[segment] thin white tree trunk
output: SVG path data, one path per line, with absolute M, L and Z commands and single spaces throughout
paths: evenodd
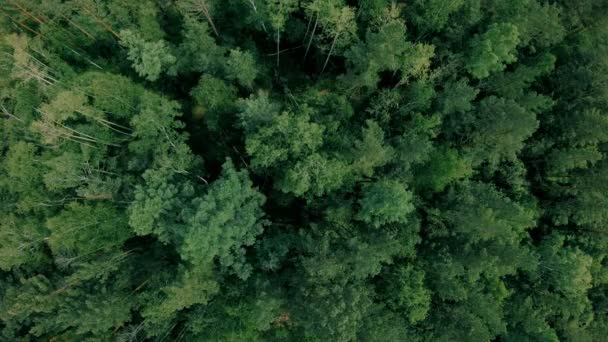
M 318 18 L 319 14 L 317 12 L 317 15 L 315 21 L 308 44 L 305 52 L 304 59 L 305 60 L 309 51 L 311 44 L 315 34 L 318 23 Z
M 201 8 L 203 13 L 207 20 L 210 24 L 215 34 L 215 35 L 219 37 L 219 34 L 217 29 L 211 17 L 207 6 L 205 2 L 206 1 L 201 1 Z
M 323 73 L 327 65 L 332 53 L 339 36 L 339 34 L 337 34 L 334 39 L 332 43 L 331 47 L 324 64 L 322 69 L 321 73 Z
M 277 30 L 277 53 L 276 60 L 277 68 L 279 67 L 280 61 L 280 30 Z

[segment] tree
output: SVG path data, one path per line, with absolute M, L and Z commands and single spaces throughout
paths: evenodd
M 258 72 L 255 59 L 251 53 L 247 51 L 242 51 L 235 49 L 230 51 L 228 59 L 226 63 L 226 70 L 229 79 L 235 80 L 242 86 L 248 88 L 252 88 L 254 82 L 257 76 Z
M 146 296 L 145 304 L 142 310 L 142 315 L 144 319 L 143 326 L 146 327 L 147 337 L 161 336 L 174 324 L 180 311 L 201 304 L 206 304 L 219 290 L 218 284 L 213 277 L 210 267 L 203 266 L 190 269 L 181 266 L 177 279 L 173 279 L 170 283 L 162 287 L 152 295 Z
M 260 127 L 255 133 L 247 137 L 246 144 L 247 153 L 252 157 L 251 165 L 255 168 L 263 168 L 275 166 L 290 159 L 308 155 L 315 151 L 322 143 L 324 127 L 309 121 L 309 117 L 305 111 L 301 114 L 297 114 L 289 112 L 285 112 L 273 118 L 270 125 Z
M 534 255 L 530 250 L 521 245 L 527 234 L 526 230 L 534 225 L 535 212 L 506 197 L 492 185 L 480 183 L 465 184 L 452 188 L 440 206 L 445 211 L 440 215 L 431 212 L 430 221 L 435 223 L 429 233 L 432 239 L 443 239 L 443 251 L 429 250 L 429 254 L 424 253 L 425 266 L 429 287 L 433 294 L 433 301 L 440 306 L 429 312 L 428 322 L 440 322 L 452 315 L 458 315 L 459 321 L 433 333 L 432 338 L 442 340 L 463 339 L 486 340 L 505 333 L 507 329 L 503 307 L 510 294 L 507 283 L 504 279 L 505 275 L 516 275 L 519 270 L 534 272 L 538 264 Z
M 466 66 L 468 71 L 476 78 L 481 79 L 488 77 L 491 73 L 503 71 L 508 63 L 516 62 L 517 58 L 514 52 L 520 42 L 519 37 L 519 33 L 517 27 L 511 24 L 503 24 L 492 24 L 485 33 L 475 36 L 471 42 L 471 52 Z
M 406 83 L 409 78 L 423 76 L 430 64 L 430 59 L 434 53 L 434 49 L 431 45 L 415 44 L 407 41 L 405 24 L 398 17 L 398 13 L 391 12 L 390 16 L 386 18 L 377 30 L 368 30 L 365 40 L 353 46 L 346 55 L 348 63 L 348 73 L 345 77 L 345 81 L 349 88 L 357 88 L 366 87 L 370 90 L 375 90 L 378 82 L 380 80 L 379 73 L 385 71 L 400 72 L 399 83 Z
M 431 152 L 428 158 L 428 161 L 415 168 L 414 173 L 415 173 L 414 184 L 422 191 L 442 192 L 446 186 L 453 182 L 467 177 L 472 173 L 471 162 L 459 155 L 455 150 L 443 147 L 439 147 Z
M 317 289 L 312 289 L 303 301 L 307 302 L 306 308 L 300 313 L 296 319 L 300 319 L 304 325 L 304 338 L 313 339 L 329 339 L 341 341 L 345 341 L 355 339 L 357 331 L 361 328 L 363 319 L 373 303 L 370 297 L 370 291 L 363 284 L 345 284 L 341 286 L 324 286 Z M 327 305 L 333 303 L 337 305 Z
M 40 275 L 21 279 L 20 286 L 13 286 L 7 289 L 7 294 L 11 300 L 3 303 L 0 311 L 4 322 L 11 315 L 11 320 L 22 323 L 21 328 L 27 328 L 31 337 L 46 338 L 53 336 L 69 339 L 77 339 L 86 338 L 97 339 L 106 336 L 130 319 L 132 306 L 128 298 L 128 293 L 119 287 L 108 285 L 97 285 L 90 288 L 65 288 L 60 291 L 53 291 L 57 279 L 44 277 Z
M 177 60 L 171 53 L 164 41 L 160 40 L 156 42 L 147 42 L 140 37 L 137 33 L 128 30 L 124 30 L 120 34 L 122 38 L 121 43 L 128 51 L 127 58 L 133 63 L 132 65 L 138 74 L 149 81 L 157 81 L 162 72 L 166 72 Z
M 182 115 L 179 103 L 148 92 L 141 95 L 140 101 L 139 112 L 131 118 L 130 123 L 133 128 L 131 135 L 133 139 L 129 142 L 128 149 L 134 154 L 139 156 L 137 160 L 131 162 L 129 166 L 132 169 L 139 169 L 143 172 L 150 167 L 166 168 L 181 174 L 189 174 L 189 170 L 201 160 L 192 155 L 190 148 L 186 143 L 187 135 L 178 131 L 184 127 L 184 123 L 176 119 Z
M 501 96 L 517 100 L 523 97 L 524 93 L 536 79 L 550 72 L 554 69 L 554 65 L 556 61 L 556 57 L 548 52 L 533 59 L 532 63 L 518 66 L 513 72 L 508 72 L 496 75 L 489 79 L 490 84 L 488 88 Z
M 553 4 L 541 3 L 534 1 L 525 0 L 506 6 L 496 1 L 491 4 L 489 10 L 493 12 L 492 15 L 493 19 L 507 21 L 517 26 L 521 42 L 521 46 L 531 46 L 541 49 L 551 46 L 561 41 L 566 33 L 562 23 L 563 19 L 559 8 Z
M 7 271 L 25 265 L 37 265 L 45 261 L 46 257 L 44 253 L 44 243 L 49 234 L 43 224 L 35 218 L 20 218 L 14 215 L 6 215 L 0 222 L 0 236 L 2 243 L 0 243 L 0 270 Z
M 134 200 L 129 207 L 129 224 L 138 235 L 154 234 L 164 243 L 177 242 L 181 240 L 180 232 L 184 229 L 184 223 L 179 212 L 188 205 L 195 194 L 195 189 L 194 185 L 181 179 L 174 173 L 167 169 L 151 170 L 146 171 L 143 176 L 144 183 L 137 186 L 134 192 Z
M 344 7 L 331 7 L 326 17 L 322 17 L 320 22 L 325 34 L 331 37 L 331 44 L 321 71 L 323 73 L 334 50 L 343 46 L 346 46 L 353 41 L 356 35 L 355 10 L 347 6 L 346 6 Z
M 281 31 L 284 30 L 287 21 L 289 16 L 292 12 L 296 10 L 297 2 L 294 0 L 270 0 L 266 2 L 266 9 L 268 12 L 268 19 L 272 27 L 276 33 L 276 63 L 278 68 L 280 61 L 280 43 Z
M 469 85 L 466 78 L 463 78 L 456 82 L 448 84 L 438 98 L 437 101 L 438 110 L 444 115 L 448 116 L 452 114 L 459 113 L 459 114 L 468 112 L 473 108 L 472 103 L 478 95 L 479 91 Z
M 47 198 L 48 194 L 45 193 L 44 184 L 42 179 L 44 170 L 38 162 L 38 150 L 36 146 L 30 143 L 19 141 L 8 148 L 1 164 L 3 173 L 0 182 L 0 187 L 8 193 L 16 196 L 11 201 L 7 201 L 8 207 L 8 213 L 15 211 L 25 213 L 39 209 L 40 203 L 43 203 Z
M 367 177 L 371 177 L 374 173 L 374 169 L 382 166 L 388 163 L 394 156 L 394 150 L 389 146 L 385 146 L 384 139 L 384 133 L 375 121 L 367 120 L 367 127 L 363 128 L 362 139 L 355 142 L 355 161 L 353 166 L 356 172 L 358 172 Z
M 239 125 L 245 132 L 247 135 L 253 132 L 260 126 L 266 126 L 272 123 L 273 118 L 279 115 L 280 111 L 280 105 L 270 99 L 268 93 L 264 92 L 260 92 L 256 95 L 251 95 L 249 98 L 240 100 L 238 104 L 240 108 L 239 119 Z
M 321 15 L 321 11 L 327 7 L 332 5 L 332 2 L 327 1 L 325 2 L 317 0 L 309 1 L 305 6 L 305 12 L 309 18 L 309 22 L 306 34 L 310 30 L 310 37 L 307 44 L 304 56 L 304 60 L 306 59 L 316 33 L 319 21 Z M 309 28 L 312 22 L 312 30 Z M 314 24 L 313 22 L 314 17 Z
M 308 193 L 310 193 L 315 196 L 320 196 L 334 191 L 341 187 L 346 181 L 351 170 L 349 166 L 343 161 L 317 153 L 312 153 L 298 161 L 289 169 L 284 172 L 282 176 L 278 176 L 276 187 L 284 193 L 292 193 L 297 196 L 303 196 Z
M 513 315 L 523 312 L 527 317 L 532 317 L 531 321 L 525 322 L 519 317 L 513 317 L 519 329 L 507 334 L 509 341 L 519 337 L 528 338 L 536 338 L 543 337 L 549 340 L 558 340 L 557 336 L 586 336 L 583 326 L 589 325 L 592 319 L 591 308 L 587 293 L 591 286 L 591 278 L 590 270 L 591 258 L 581 251 L 575 248 L 564 246 L 564 237 L 554 233 L 547 236 L 539 248 L 540 258 L 539 272 L 530 273 L 534 286 L 533 292 L 542 292 L 541 296 L 533 296 L 523 291 L 515 296 L 511 309 Z
M 219 36 L 219 33 L 216 27 L 212 18 L 212 14 L 217 4 L 214 0 L 180 0 L 178 3 L 179 8 L 187 14 L 196 17 L 203 17 L 209 24 L 212 28 L 216 36 Z
M 201 267 L 210 263 L 216 258 L 223 267 L 232 269 L 236 275 L 242 279 L 247 279 L 251 273 L 251 266 L 246 263 L 244 247 L 253 245 L 256 236 L 262 233 L 264 224 L 262 206 L 265 201 L 265 197 L 253 188 L 246 171 L 236 171 L 231 161 L 224 163 L 221 177 L 210 185 L 207 193 L 202 197 L 193 200 L 193 207 L 184 213 L 188 229 L 183 233 L 183 241 L 180 251 L 182 258 L 196 266 Z
M 84 173 L 84 161 L 80 158 L 84 157 L 81 154 L 66 152 L 61 155 L 47 161 L 45 163 L 49 170 L 44 176 L 44 181 L 47 188 L 52 191 L 62 190 L 79 187 L 83 183 L 87 181 L 87 177 Z
M 558 117 L 559 123 L 561 128 L 559 132 L 563 132 L 560 138 L 561 141 L 565 141 L 575 146 L 587 146 L 596 145 L 608 141 L 608 134 L 607 136 L 604 129 L 608 124 L 608 119 L 597 108 L 591 108 L 575 113 L 564 113 Z
M 187 16 L 184 19 L 182 34 L 183 40 L 177 47 L 175 51 L 175 56 L 181 56 L 177 60 L 175 66 L 178 73 L 199 72 L 214 72 L 222 68 L 222 62 L 227 48 L 218 45 L 210 34 L 208 24 L 197 21 Z M 200 53 L 200 51 L 205 51 L 205 53 Z
M 385 292 L 387 296 L 386 302 L 392 310 L 405 312 L 410 323 L 414 323 L 424 319 L 430 309 L 431 299 L 430 291 L 424 286 L 424 272 L 411 265 L 398 265 L 392 269 L 390 274 L 385 277 L 386 285 Z
M 413 3 L 413 10 L 411 15 L 412 21 L 420 31 L 426 33 L 434 31 L 441 31 L 446 26 L 451 15 L 459 10 L 464 5 L 465 1 L 463 0 L 452 0 L 448 1 L 434 0 L 418 0 Z
M 388 180 L 381 180 L 364 187 L 362 197 L 359 202 L 361 208 L 357 214 L 356 218 L 377 228 L 389 223 L 406 223 L 409 215 L 414 209 L 412 203 L 412 195 L 403 185 L 396 181 Z
M 203 339 L 214 339 L 237 340 L 241 339 L 256 340 L 263 339 L 264 334 L 271 333 L 281 320 L 285 321 L 290 319 L 289 314 L 285 312 L 283 300 L 278 295 L 268 282 L 258 278 L 253 284 L 245 285 L 232 285 L 226 296 L 205 306 L 196 308 L 189 314 L 187 325 L 192 334 Z M 214 319 L 218 317 L 223 317 L 219 325 Z
M 49 219 L 46 224 L 51 234 L 48 239 L 49 245 L 56 257 L 77 258 L 89 256 L 94 253 L 105 252 L 113 248 L 120 247 L 124 241 L 130 237 L 131 233 L 127 226 L 127 218 L 121 214 L 111 205 L 106 204 L 88 205 L 82 205 L 74 202 L 58 215 Z
M 292 309 L 293 320 L 305 328 L 302 333 L 305 337 L 321 339 L 351 340 L 363 327 L 365 318 L 373 311 L 372 293 L 373 289 L 364 280 L 379 274 L 383 265 L 391 260 L 392 256 L 399 254 L 403 249 L 405 237 L 395 233 L 362 228 L 357 237 L 349 237 L 348 229 L 327 229 L 327 227 L 311 227 L 305 231 L 300 231 L 299 238 L 303 256 L 301 260 L 304 271 L 292 275 L 291 285 L 294 289 Z M 406 235 L 413 234 L 415 229 L 403 229 Z M 329 301 L 337 305 L 326 305 Z
M 608 333 L 608 158 L 608 2 L 594 0 L 418 0 L 404 1 L 382 0 L 139 0 L 5 0 L 0 17 L 0 341 L 8 341 L 492 341 L 603 341 Z
M 471 135 L 473 149 L 480 152 L 487 157 L 490 162 L 496 162 L 502 159 L 510 159 L 515 158 L 517 153 L 522 149 L 525 140 L 531 136 L 536 130 L 538 126 L 538 122 L 534 114 L 525 110 L 512 100 L 508 100 L 492 96 L 480 101 L 476 119 L 473 124 L 474 126 L 474 131 Z
M 232 110 L 231 106 L 233 105 L 236 99 L 236 88 L 222 80 L 208 75 L 203 75 L 200 79 L 197 86 L 191 90 L 191 95 L 202 112 L 208 127 L 211 131 L 220 131 L 225 125 L 223 116 L 227 114 L 228 111 Z
M 607 164 L 605 159 L 584 170 L 581 170 L 566 178 L 567 186 L 558 191 L 559 196 L 555 204 L 555 209 L 550 211 L 556 224 L 564 225 L 573 222 L 582 226 L 592 227 L 598 230 L 608 218 L 604 209 L 608 203 L 602 194 L 608 184 L 604 174 Z
M 603 159 L 603 154 L 594 147 L 583 147 L 581 148 L 577 148 L 555 149 L 551 151 L 551 153 L 546 156 L 547 168 L 547 173 L 555 177 L 559 177 L 565 175 L 570 170 L 579 168 L 584 169 Z
M 437 135 L 440 122 L 440 117 L 436 115 L 427 118 L 417 113 L 412 115 L 406 126 L 405 132 L 396 138 L 395 148 L 397 164 L 400 170 L 404 172 L 409 171 L 412 166 L 425 161 L 429 159 L 429 155 L 433 150 L 433 143 L 432 139 Z

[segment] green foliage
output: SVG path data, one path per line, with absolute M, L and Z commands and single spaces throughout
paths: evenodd
M 248 88 L 252 88 L 254 82 L 257 76 L 258 72 L 255 59 L 251 53 L 246 51 L 245 52 L 235 49 L 230 51 L 228 59 L 226 62 L 227 75 L 229 79 L 237 81 L 241 86 Z
M 216 256 L 223 267 L 230 268 L 242 279 L 246 279 L 251 273 L 251 266 L 247 265 L 244 258 L 244 246 L 251 246 L 255 241 L 256 236 L 262 233 L 264 223 L 261 219 L 263 215 L 261 208 L 265 201 L 265 197 L 253 188 L 246 171 L 236 171 L 231 161 L 227 161 L 223 166 L 221 177 L 210 185 L 208 192 L 201 198 L 194 199 L 190 210 L 184 213 L 189 229 L 183 233 L 183 243 L 180 252 L 183 259 L 195 265 L 201 266 L 210 263 Z
M 315 123 L 311 122 L 309 117 L 305 112 L 301 114 L 297 114 L 289 112 L 285 112 L 272 118 L 272 120 L 268 125 L 259 127 L 257 131 L 246 139 L 246 147 L 248 154 L 252 156 L 252 167 L 257 168 L 275 167 L 291 158 L 309 155 L 317 149 L 322 144 L 323 132 L 323 127 Z
M 56 256 L 70 255 L 81 256 L 93 253 L 106 251 L 116 246 L 120 246 L 131 234 L 126 222 L 126 218 L 110 205 L 105 205 L 101 204 L 93 206 L 73 203 L 58 215 L 49 219 L 46 225 L 51 234 L 48 239 L 49 246 Z
M 422 31 L 440 31 L 447 25 L 450 15 L 458 11 L 464 4 L 466 0 L 450 0 L 446 1 L 440 0 L 417 0 L 413 2 L 414 13 L 412 16 L 412 20 L 417 28 L 418 28 Z
M 182 57 L 177 59 L 176 64 L 177 70 L 181 73 L 215 71 L 219 69 L 226 50 L 224 47 L 217 45 L 215 41 L 211 35 L 209 27 L 206 23 L 197 21 L 187 16 L 184 19 L 182 32 L 183 38 L 182 42 L 176 47 L 175 55 Z
M 363 194 L 359 203 L 361 208 L 356 217 L 360 220 L 376 228 L 389 223 L 406 223 L 408 215 L 415 209 L 412 203 L 412 194 L 403 185 L 396 181 L 388 180 L 382 180 L 367 186 L 363 189 Z
M 268 19 L 272 27 L 276 31 L 281 31 L 284 27 L 289 16 L 292 12 L 296 10 L 297 2 L 294 0 L 268 0 L 265 5 L 268 12 Z
M 448 211 L 444 215 L 452 226 L 451 231 L 457 234 L 465 234 L 470 235 L 469 242 L 474 243 L 478 241 L 489 241 L 493 243 L 511 243 L 523 238 L 523 230 L 531 227 L 535 224 L 533 220 L 534 214 L 533 209 L 527 209 L 512 201 L 491 186 L 479 184 L 473 184 L 463 193 L 449 193 L 450 203 Z
M 396 138 L 396 159 L 401 170 L 409 170 L 413 165 L 427 160 L 431 151 L 433 150 L 433 144 L 432 140 L 437 134 L 437 129 L 440 123 L 440 119 L 437 115 L 429 117 L 424 117 L 418 113 L 411 116 L 411 120 L 407 123 L 405 132 Z
M 196 104 L 200 107 L 203 117 L 211 131 L 218 131 L 222 127 L 223 115 L 230 110 L 236 99 L 236 88 L 221 79 L 206 75 L 203 75 L 200 79 L 198 85 L 192 89 L 191 94 Z
M 366 127 L 363 130 L 362 139 L 355 142 L 355 153 L 356 159 L 353 165 L 355 170 L 365 176 L 370 177 L 374 174 L 374 169 L 383 166 L 392 160 L 394 156 L 394 151 L 390 146 L 386 146 L 384 142 L 384 133 L 376 122 L 369 120 Z
M 136 33 L 128 30 L 121 32 L 122 39 L 121 44 L 128 49 L 127 58 L 133 63 L 132 66 L 139 75 L 150 81 L 156 81 L 165 70 L 177 60 L 171 53 L 164 41 L 151 42 L 147 42 Z
M 184 127 L 183 122 L 176 120 L 181 115 L 179 103 L 175 102 L 151 93 L 144 93 L 140 99 L 139 111 L 130 121 L 132 128 L 131 136 L 135 139 L 129 142 L 128 148 L 133 153 L 140 156 L 139 160 L 130 162 L 132 168 L 136 168 L 140 164 L 173 170 L 178 173 L 187 173 L 186 170 L 191 167 L 194 162 L 194 158 L 185 142 L 186 136 L 177 131 Z
M 542 48 L 551 46 L 561 41 L 566 33 L 565 29 L 562 24 L 564 17 L 560 7 L 552 4 L 536 1 L 524 0 L 507 5 L 498 1 L 493 1 L 489 8 L 493 12 L 491 16 L 497 20 L 507 20 L 517 26 L 520 36 L 521 46 L 529 46 Z
M 519 43 L 519 33 L 517 27 L 511 24 L 492 24 L 485 33 L 477 36 L 473 39 L 470 49 L 471 49 L 470 56 L 467 63 L 467 69 L 475 78 L 482 79 L 487 77 L 492 73 L 499 72 L 504 70 L 507 64 L 514 63 L 517 59 L 515 54 L 515 50 Z
M 179 183 L 177 177 L 168 170 L 155 170 L 151 169 L 146 171 L 143 176 L 144 180 L 144 184 L 138 185 L 134 192 L 134 199 L 130 206 L 129 220 L 129 224 L 138 235 L 155 234 L 159 240 L 167 243 L 176 240 L 184 226 L 180 222 L 178 212 L 187 205 L 194 195 L 195 190 L 192 184 L 188 182 Z
M 262 284 L 246 288 L 240 287 L 232 289 L 228 295 L 220 301 L 216 301 L 205 307 L 193 311 L 189 316 L 188 324 L 195 335 L 202 339 L 238 341 L 244 339 L 256 341 L 263 340 L 263 334 L 272 330 L 275 320 L 281 319 L 285 320 L 289 318 L 282 309 L 283 302 L 275 294 L 265 291 L 269 290 L 268 284 Z M 223 324 L 219 325 L 214 323 L 216 317 L 222 317 Z M 247 293 L 244 300 L 239 300 L 243 293 Z
M 291 193 L 297 196 L 303 196 L 307 194 L 318 196 L 331 192 L 342 186 L 352 169 L 345 160 L 332 157 L 330 153 L 324 153 L 320 150 L 323 144 L 324 136 L 324 126 L 310 121 L 311 108 L 304 106 L 298 109 L 298 114 L 287 112 L 265 119 L 268 123 L 259 127 L 254 133 L 248 135 L 245 145 L 247 153 L 252 157 L 251 166 L 257 173 L 276 172 L 276 179 L 275 188 L 285 193 Z M 243 116 L 248 112 L 242 114 L 242 120 L 250 119 Z M 276 111 L 275 107 L 267 108 Z M 264 106 L 271 106 L 267 102 Z
M 608 333 L 608 159 L 608 6 L 605 1 L 477 0 L 174 0 L 11 0 L 1 3 L 0 30 L 0 341 L 603 341 Z
M 438 97 L 438 109 L 442 114 L 447 115 L 455 113 L 466 113 L 472 109 L 472 102 L 476 97 L 480 91 L 467 84 L 467 80 L 464 78 L 456 82 L 448 84 L 445 88 L 444 92 Z
M 241 109 L 239 116 L 239 126 L 242 127 L 247 134 L 255 131 L 260 126 L 270 125 L 274 117 L 279 115 L 280 109 L 280 105 L 274 102 L 269 98 L 268 94 L 264 92 L 260 92 L 258 95 L 253 95 L 246 99 L 241 99 L 239 105 Z
M 591 108 L 575 113 L 565 113 L 559 118 L 563 135 L 560 139 L 569 143 L 575 146 L 585 146 L 596 145 L 608 141 L 608 135 L 605 129 L 608 125 L 608 118 L 596 108 Z
M 578 168 L 586 168 L 592 164 L 603 159 L 603 155 L 594 147 L 583 147 L 581 148 L 575 148 L 555 149 L 546 157 L 547 161 L 547 173 L 556 176 L 562 175 L 567 171 Z
M 490 89 L 501 96 L 517 100 L 524 96 L 524 91 L 529 88 L 532 83 L 539 77 L 553 71 L 556 60 L 556 57 L 551 54 L 547 53 L 532 59 L 531 63 L 520 65 L 512 72 L 507 72 L 493 76 L 490 80 Z
M 49 234 L 42 223 L 35 219 L 21 219 L 13 215 L 6 215 L 0 222 L 0 270 L 8 271 L 15 267 L 27 264 L 33 265 L 37 265 L 45 260 L 44 249 L 44 242 Z
M 321 2 L 318 6 L 320 7 L 317 14 L 317 20 L 319 25 L 323 31 L 323 35 L 327 41 L 331 41 L 323 67 L 322 72 L 324 71 L 332 54 L 343 50 L 351 44 L 357 37 L 357 26 L 355 20 L 355 10 L 351 7 L 345 6 L 341 6 L 330 1 L 325 3 Z
M 312 192 L 313 195 L 320 196 L 337 189 L 343 184 L 350 170 L 347 164 L 339 160 L 327 158 L 317 153 L 314 153 L 296 162 L 291 169 L 287 170 L 282 177 L 277 180 L 277 188 L 286 193 L 292 193 L 297 196 L 302 196 L 308 192 Z
M 430 64 L 430 60 L 434 53 L 433 45 L 415 44 L 406 39 L 406 28 L 404 23 L 392 15 L 375 30 L 369 30 L 365 36 L 365 40 L 353 46 L 347 54 L 349 69 L 345 79 L 348 87 L 355 88 L 366 87 L 370 89 L 375 89 L 380 79 L 379 73 L 385 71 L 400 72 L 399 83 L 405 83 L 410 77 L 419 77 L 425 74 Z
M 448 184 L 455 181 L 469 176 L 472 172 L 470 162 L 459 155 L 457 151 L 447 148 L 440 148 L 431 152 L 428 158 L 428 161 L 415 169 L 416 176 L 414 181 L 415 185 L 423 190 L 430 190 L 434 192 L 442 192 Z
M 516 158 L 516 154 L 523 148 L 524 141 L 532 135 L 536 130 L 538 126 L 538 122 L 535 115 L 521 107 L 514 101 L 491 96 L 480 101 L 476 118 L 474 131 L 471 135 L 474 153 L 480 153 L 486 157 L 489 162 L 496 162 L 502 159 L 512 159 Z
M 386 285 L 387 305 L 396 311 L 401 311 L 405 312 L 410 323 L 414 323 L 422 320 L 426 317 L 430 307 L 431 296 L 430 291 L 424 286 L 424 272 L 415 268 L 411 265 L 399 265 L 386 276 Z
M 0 183 L 5 191 L 18 195 L 14 203 L 7 202 L 8 207 L 4 210 L 13 208 L 17 211 L 25 211 L 34 210 L 39 202 L 45 200 L 42 170 L 43 170 L 37 162 L 37 147 L 31 143 L 19 141 L 9 147 L 2 162 L 3 176 Z M 13 210 L 7 210 L 8 213 Z

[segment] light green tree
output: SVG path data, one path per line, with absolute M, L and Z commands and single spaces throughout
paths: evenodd
M 127 58 L 132 62 L 132 66 L 139 75 L 150 81 L 156 81 L 160 77 L 161 73 L 165 72 L 177 61 L 171 52 L 169 48 L 164 41 L 160 40 L 155 42 L 148 42 L 141 38 L 138 33 L 129 30 L 125 30 L 120 33 L 122 38 L 121 43 L 124 47 L 128 49 Z
M 369 224 L 376 228 L 380 228 L 383 225 L 391 223 L 406 223 L 408 219 L 409 214 L 414 210 L 412 193 L 406 189 L 404 185 L 396 181 L 390 180 L 381 180 L 365 186 L 362 192 L 362 196 L 359 201 L 360 209 L 356 216 L 357 219 Z
M 468 71 L 476 78 L 481 79 L 488 77 L 491 73 L 503 71 L 507 64 L 513 63 L 517 60 L 516 49 L 520 42 L 518 28 L 511 24 L 502 23 L 500 24 L 492 24 L 485 33 L 474 37 L 471 42 L 471 52 L 466 66 Z

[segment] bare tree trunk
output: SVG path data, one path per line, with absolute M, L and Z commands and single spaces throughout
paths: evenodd
M 10 1 L 10 3 L 14 5 L 16 7 L 23 13 L 30 17 L 42 25 L 43 23 L 44 22 L 29 12 L 23 7 L 21 6 L 17 3 L 13 1 Z
M 46 39 L 46 37 L 42 34 L 41 33 L 36 31 L 23 23 L 21 21 L 17 21 L 13 19 L 13 18 L 9 16 L 9 19 L 18 25 L 22 27 L 31 32 L 37 36 L 41 37 L 42 39 Z
M 103 26 L 105 30 L 109 32 L 113 35 L 119 40 L 123 40 L 122 39 L 119 34 L 114 31 L 107 23 L 100 18 L 95 15 L 90 9 L 85 6 L 81 6 L 84 10 L 90 14 L 95 20 Z
M 97 39 L 90 33 L 62 14 L 61 13 L 61 17 L 62 17 L 70 24 L 76 28 L 88 37 L 94 41 Z
M 24 123 L 24 121 L 18 117 L 8 112 L 8 110 L 4 107 L 5 106 L 0 104 L 1 110 L 2 108 L 2 113 L 8 117 L 8 118 L 12 118 L 17 120 L 18 121 L 22 123 Z
M 315 34 L 318 23 L 319 16 L 318 12 L 315 21 L 308 44 L 306 49 L 305 54 L 303 59 L 305 60 L 309 51 L 311 44 Z
M 254 0 L 248 0 L 248 1 L 251 5 L 255 13 L 257 14 L 257 8 L 255 4 Z M 266 32 L 267 30 L 265 25 L 263 21 L 264 20 L 261 20 L 261 24 L 264 31 Z
M 277 30 L 277 53 L 276 60 L 277 68 L 279 67 L 280 61 L 280 30 Z
M 103 126 L 111 130 L 124 135 L 132 137 L 133 135 L 127 132 L 125 132 L 115 127 L 131 131 L 130 130 L 130 129 L 121 125 L 115 123 L 104 119 L 103 118 L 99 118 L 81 111 L 75 111 L 78 113 L 86 117 L 87 117 Z
M 217 29 L 211 17 L 209 12 L 208 7 L 205 1 L 202 1 L 200 2 L 201 6 L 201 10 L 206 18 L 210 24 L 215 34 L 215 35 L 219 37 L 219 34 Z
M 323 73 L 327 65 L 334 48 L 339 36 L 339 34 L 337 34 L 334 39 L 332 43 L 331 47 L 324 64 L 322 69 L 321 74 Z
M 304 36 L 303 43 L 303 45 L 306 40 L 306 36 L 307 37 L 310 30 L 310 27 L 312 23 L 312 17 L 309 17 L 309 19 L 307 25 L 306 31 Z

